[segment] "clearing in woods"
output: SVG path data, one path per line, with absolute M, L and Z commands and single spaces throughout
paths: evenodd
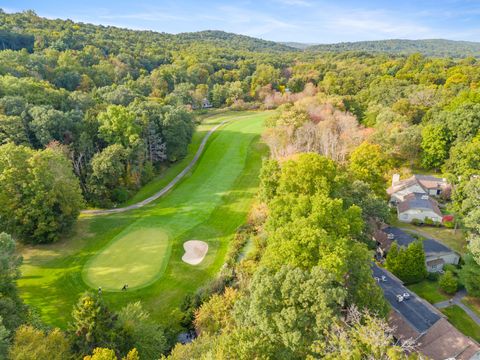
M 84 215 L 80 218 L 73 237 L 52 245 L 22 248 L 24 263 L 19 284 L 21 293 L 26 302 L 40 310 L 43 319 L 49 324 L 64 327 L 69 320 L 72 307 L 82 292 L 101 286 L 104 291 L 103 296 L 112 307 L 117 309 L 130 302 L 140 300 L 156 320 L 163 322 L 174 322 L 178 306 L 186 295 L 213 278 L 223 264 L 228 245 L 237 227 L 244 222 L 258 185 L 258 175 L 262 158 L 266 153 L 266 146 L 259 142 L 264 120 L 269 116 L 269 112 L 244 112 L 225 114 L 208 118 L 204 121 L 195 134 L 186 159 L 170 168 L 164 175 L 140 191 L 141 200 L 153 194 L 171 181 L 192 159 L 206 133 L 215 125 L 231 117 L 232 121 L 219 128 L 210 138 L 201 157 L 192 170 L 165 196 L 139 209 L 114 214 L 95 216 Z M 203 240 L 208 244 L 208 253 L 199 265 L 193 266 L 181 261 L 184 253 L 183 243 L 191 239 Z M 130 286 L 127 292 L 120 291 L 125 282 Z

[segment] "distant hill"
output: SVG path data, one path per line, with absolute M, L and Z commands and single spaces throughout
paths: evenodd
M 215 30 L 208 30 L 196 32 L 182 33 L 175 35 L 180 39 L 188 41 L 200 41 L 213 42 L 218 45 L 225 44 L 241 49 L 252 51 L 276 51 L 285 52 L 298 50 L 298 48 L 282 43 L 241 35 Z
M 457 41 L 440 39 L 414 40 L 393 39 L 391 40 L 369 41 L 351 42 L 347 42 L 332 44 L 326 44 L 310 46 L 305 50 L 310 51 L 345 52 L 346 51 L 361 51 L 378 53 L 401 54 L 421 53 L 428 56 L 449 57 L 462 58 L 471 56 L 480 57 L 480 42 Z
M 278 43 L 287 46 L 291 48 L 299 49 L 300 50 L 304 50 L 308 48 L 319 44 L 308 43 L 294 42 L 280 42 Z

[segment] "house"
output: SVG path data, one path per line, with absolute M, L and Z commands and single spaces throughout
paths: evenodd
M 429 359 L 438 360 L 450 359 L 465 360 L 480 360 L 480 345 L 474 340 L 464 335 L 446 320 L 443 314 L 430 304 L 406 288 L 401 281 L 388 271 L 373 264 L 372 269 L 373 275 L 382 289 L 385 297 L 392 307 L 388 321 L 393 330 L 393 335 L 396 341 L 402 343 L 411 339 L 415 341 L 415 349 Z
M 202 106 L 200 106 L 204 109 L 208 108 L 212 108 L 213 106 L 206 97 L 202 101 Z
M 451 186 L 445 178 L 438 178 L 433 176 L 421 175 L 415 175 L 405 180 L 400 180 L 400 174 L 394 174 L 392 178 L 392 185 L 387 189 L 387 193 L 391 196 L 391 202 L 396 203 L 404 200 L 404 196 L 414 193 L 423 194 L 433 196 L 443 196 L 449 198 L 451 191 Z
M 427 272 L 438 272 L 442 271 L 445 264 L 459 265 L 460 257 L 457 253 L 445 245 L 433 239 L 424 239 L 423 243 L 426 259 Z M 417 239 L 400 229 L 395 227 L 387 227 L 377 230 L 374 234 L 374 239 L 377 241 L 378 251 L 383 257 L 386 257 L 392 243 L 395 242 L 402 247 L 406 247 Z
M 430 197 L 430 195 L 419 193 L 410 193 L 410 194 L 403 196 L 403 200 L 397 203 L 397 209 L 398 219 L 401 221 L 410 223 L 414 221 L 424 222 L 428 219 L 435 223 L 442 223 L 443 215 L 436 201 Z
M 422 222 L 428 220 L 439 223 L 442 222 L 443 216 L 437 202 L 433 197 L 440 196 L 449 197 L 451 192 L 451 187 L 446 180 L 432 176 L 418 175 L 414 175 L 408 179 L 404 180 L 400 180 L 399 174 L 394 174 L 392 178 L 392 185 L 386 190 L 390 197 L 390 202 L 393 206 L 397 206 L 398 220 L 405 222 L 411 222 L 415 220 Z

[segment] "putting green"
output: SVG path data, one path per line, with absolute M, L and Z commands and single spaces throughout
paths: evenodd
M 180 320 L 172 315 L 187 296 L 216 276 L 224 263 L 229 244 L 239 226 L 244 223 L 259 182 L 258 176 L 263 156 L 267 155 L 267 147 L 260 142 L 264 119 L 270 116 L 270 112 L 230 112 L 205 119 L 195 134 L 187 157 L 167 170 L 164 175 L 142 189 L 134 199 L 140 201 L 150 196 L 169 183 L 192 159 L 205 133 L 221 121 L 229 119 L 233 121 L 217 130 L 212 136 L 196 166 L 165 196 L 141 208 L 122 213 L 98 216 L 82 215 L 69 238 L 53 244 L 43 246 L 26 246 L 22 248 L 23 259 L 22 276 L 18 283 L 22 298 L 30 305 L 40 311 L 43 320 L 50 325 L 65 328 L 71 319 L 71 309 L 83 292 L 102 285 L 104 298 L 112 309 L 117 310 L 131 302 L 140 301 L 151 314 L 154 320 L 167 326 L 175 326 Z M 200 264 L 193 266 L 182 261 L 184 242 L 192 239 L 204 240 L 208 245 L 208 252 Z M 124 283 L 129 283 L 129 292 L 118 292 Z
M 130 288 L 138 287 L 152 281 L 161 270 L 168 258 L 167 254 L 168 246 L 168 235 L 160 229 L 137 229 L 119 235 L 97 256 L 89 262 L 86 270 L 85 279 L 90 286 L 99 286 L 103 289 L 113 291 L 121 289 L 124 284 L 128 284 Z

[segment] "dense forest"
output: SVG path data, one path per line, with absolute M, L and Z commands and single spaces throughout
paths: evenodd
M 29 11 L 15 14 L 0 13 L 0 107 L 0 273 L 0 356 L 12 359 L 157 359 L 164 355 L 171 359 L 408 359 L 415 359 L 414 344 L 395 345 L 386 318 L 389 308 L 371 274 L 372 234 L 377 225 L 390 219 L 384 191 L 393 172 L 408 174 L 417 170 L 445 174 L 454 186 L 453 199 L 449 209 L 469 236 L 468 252 L 459 276 L 469 294 L 480 297 L 480 63 L 473 56 L 480 54 L 473 44 L 449 44 L 425 41 L 420 47 L 434 57 L 419 55 L 417 45 L 395 40 L 360 48 L 355 46 L 311 47 L 305 52 L 272 42 L 214 31 L 173 35 L 46 19 Z M 16 285 L 22 260 L 16 251 L 16 243 L 52 243 L 66 236 L 84 207 L 112 207 L 121 204 L 171 164 L 185 156 L 205 100 L 216 108 L 243 109 L 273 109 L 263 137 L 271 152 L 261 168 L 259 196 L 246 225 L 238 230 L 232 246 L 250 239 L 255 249 L 239 263 L 232 254 L 218 278 L 184 300 L 182 328 L 195 332 L 197 338 L 189 344 L 176 344 L 176 334 L 154 323 L 139 303 L 132 303 L 115 313 L 98 294 L 85 293 L 74 307 L 72 324 L 64 331 L 49 328 L 20 298 Z M 391 50 L 399 55 L 379 54 Z
M 348 51 L 362 51 L 372 53 L 402 54 L 407 55 L 415 53 L 420 53 L 426 56 L 444 57 L 463 58 L 471 56 L 480 57 L 480 42 L 457 41 L 441 39 L 411 40 L 399 39 L 391 40 L 364 41 L 339 43 L 331 44 L 322 44 L 305 47 L 293 44 L 292 47 L 296 47 L 300 49 L 306 49 L 310 51 L 343 52 Z

